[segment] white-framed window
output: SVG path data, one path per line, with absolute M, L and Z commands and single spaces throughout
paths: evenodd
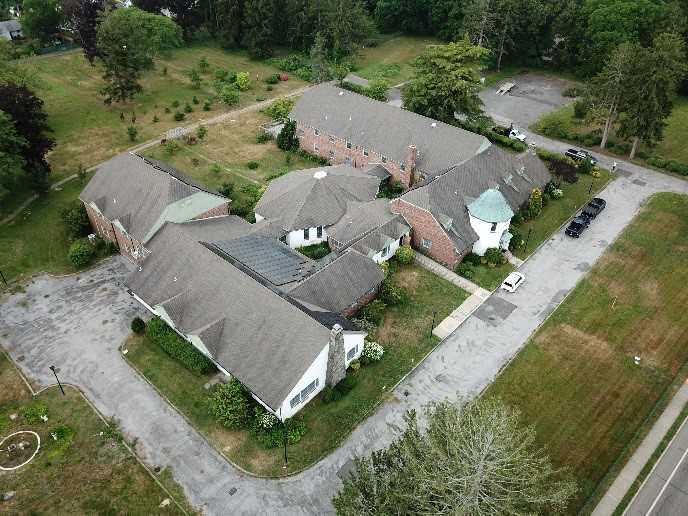
M 369 151 L 367 149 L 363 149 L 363 152 L 364 156 L 369 156 Z
M 387 158 L 386 156 L 382 156 L 381 159 L 382 163 L 386 163 L 387 162 Z
M 335 152 L 331 150 L 329 152 L 329 158 L 332 160 L 336 159 L 335 158 Z
M 314 144 L 314 150 L 315 152 L 319 152 L 319 148 L 317 144 Z
M 381 256 L 386 256 L 389 252 L 391 247 L 387 246 L 383 248 L 381 252 Z
M 402 171 L 405 171 L 406 169 L 406 167 L 404 163 L 402 163 L 400 167 Z
M 311 229 L 307 228 L 303 230 L 303 236 L 304 240 L 309 240 L 309 234 L 310 230 Z
M 358 350 L 358 345 L 356 345 L 347 352 L 347 361 L 348 361 L 352 360 L 355 356 Z
M 497 225 L 498 224 L 493 222 L 491 225 L 490 233 L 495 233 L 496 231 Z
M 423 238 L 421 243 L 423 248 L 428 249 L 430 249 L 432 245 L 432 240 L 427 239 Z
M 329 139 L 330 144 L 331 143 L 335 143 L 335 137 L 332 135 L 328 135 Z
M 352 143 L 347 141 L 346 143 L 346 147 L 347 149 L 351 149 L 352 147 Z
M 305 387 L 300 393 L 295 396 L 290 400 L 290 404 L 291 408 L 293 408 L 301 403 L 307 401 L 309 397 L 315 390 L 319 384 L 319 379 L 317 378 Z
M 318 226 L 316 229 L 317 234 L 317 238 L 322 238 L 323 232 L 323 228 L 322 226 Z
M 317 137 L 320 133 L 319 130 L 314 128 L 314 133 Z
M 290 405 L 292 409 L 293 408 L 299 404 L 301 400 L 300 399 L 300 394 L 295 395 L 290 401 Z

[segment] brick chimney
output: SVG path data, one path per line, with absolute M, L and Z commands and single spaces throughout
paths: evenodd
M 335 324 L 332 328 L 329 339 L 329 347 L 326 377 L 326 386 L 333 387 L 346 377 L 345 354 L 343 329 L 339 324 Z
M 406 167 L 409 173 L 413 173 L 416 167 L 417 155 L 417 147 L 414 145 L 409 145 L 408 147 L 406 159 Z

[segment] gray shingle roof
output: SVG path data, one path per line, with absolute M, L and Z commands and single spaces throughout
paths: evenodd
M 542 186 L 549 181 L 551 177 L 546 167 L 539 158 L 529 152 L 516 155 L 494 146 L 442 175 L 427 181 L 401 196 L 404 201 L 430 211 L 443 227 L 456 246 L 458 251 L 463 252 L 470 248 L 477 239 L 468 219 L 466 205 L 478 197 L 488 188 L 497 188 L 504 196 L 515 213 L 528 198 L 533 188 Z
M 353 305 L 364 295 L 380 285 L 384 278 L 384 274 L 378 265 L 369 258 L 353 250 L 347 250 L 338 258 L 309 277 L 292 289 L 289 293 L 294 298 L 336 313 L 341 313 Z
M 352 248 L 371 258 L 387 246 L 398 240 L 403 236 L 409 234 L 411 227 L 400 214 L 380 227 L 376 228 L 353 244 Z
M 490 143 L 485 137 L 369 98 L 332 85 L 322 84 L 306 91 L 296 103 L 289 117 L 328 134 L 343 138 L 355 145 L 378 152 L 399 163 L 405 162 L 409 145 L 416 145 L 418 152 L 417 169 L 428 176 L 440 174 L 453 165 L 461 163 L 489 147 Z
M 279 220 L 282 227 L 288 231 L 335 224 L 344 214 L 349 201 L 366 201 L 374 199 L 379 187 L 379 179 L 365 174 L 349 165 L 332 166 L 293 171 L 272 181 L 255 208 L 255 212 L 268 219 Z
M 404 218 L 391 212 L 388 199 L 377 199 L 369 202 L 352 202 L 348 204 L 346 214 L 334 225 L 328 229 L 328 236 L 344 246 L 351 244 L 352 242 L 361 238 L 373 230 L 382 226 L 393 220 L 399 218 L 402 222 Z
M 166 208 L 171 204 L 200 192 L 217 197 L 217 206 L 227 202 L 225 198 L 202 189 L 179 173 L 170 167 L 159 168 L 151 161 L 130 153 L 123 153 L 102 164 L 79 196 L 82 201 L 95 203 L 99 210 L 110 220 L 119 220 L 129 234 L 143 243 L 146 236 L 159 220 Z
M 186 335 L 201 335 L 216 360 L 271 408 L 277 409 L 306 370 L 328 343 L 329 330 L 293 303 L 249 276 L 198 242 L 199 238 L 207 236 L 206 229 L 199 230 L 204 224 L 190 223 L 186 224 L 166 224 L 149 242 L 151 254 L 143 264 L 140 271 L 136 271 L 125 281 L 128 287 L 152 307 L 161 304 L 171 313 L 176 327 Z M 225 234 L 234 229 L 241 234 L 245 229 L 242 223 L 228 221 Z

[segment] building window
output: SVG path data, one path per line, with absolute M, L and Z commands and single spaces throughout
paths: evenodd
M 302 390 L 300 394 L 301 400 L 302 403 L 306 401 L 310 395 L 314 392 L 317 387 L 319 383 L 319 379 L 317 378 Z
M 347 352 L 347 361 L 351 361 L 355 356 L 358 350 L 358 345 L 356 345 Z
M 386 156 L 382 156 L 381 159 L 382 163 L 386 163 L 387 161 L 387 160 Z
M 290 401 L 290 405 L 292 409 L 293 408 L 297 406 L 300 402 L 300 394 L 295 395 Z
M 319 148 L 317 144 L 314 144 L 314 150 L 315 152 L 319 152 Z
M 402 163 L 400 167 L 402 171 L 405 171 L 406 169 L 406 167 L 404 163 Z
M 430 249 L 432 245 L 432 241 L 428 239 L 423 238 L 422 241 L 422 247 L 426 249 Z
M 496 231 L 497 225 L 498 224 L 493 222 L 491 226 L 490 232 L 493 233 L 497 232 Z
M 402 246 L 403 245 L 403 241 L 404 237 L 403 234 L 399 239 L 399 246 Z
M 369 156 L 369 151 L 367 149 L 363 149 L 363 152 L 364 156 Z
M 352 146 L 351 142 L 348 142 L 347 140 L 346 147 L 347 149 L 351 149 L 352 147 Z
M 331 143 L 335 143 L 335 137 L 333 135 L 329 135 L 329 142 Z
M 299 137 L 303 137 L 305 133 L 303 129 L 298 129 L 297 132 L 297 136 Z
M 314 134 L 317 136 L 320 134 L 318 129 L 314 129 Z
M 329 150 L 329 158 L 332 160 L 336 159 L 335 158 L 335 152 L 331 150 L 330 152 Z
M 389 252 L 391 247 L 387 246 L 382 249 L 381 254 L 382 257 L 386 256 Z
M 322 238 L 323 234 L 323 228 L 324 227 L 320 226 L 318 227 L 317 228 L 317 238 Z
M 307 228 L 303 230 L 303 236 L 304 240 L 309 240 L 309 228 Z

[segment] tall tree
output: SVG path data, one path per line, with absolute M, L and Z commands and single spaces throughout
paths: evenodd
M 274 37 L 274 29 L 276 13 L 276 4 L 275 0 L 245 0 L 244 9 L 243 32 L 244 44 L 251 55 L 258 58 L 265 58 L 271 56 L 273 51 Z
M 27 145 L 26 139 L 17 134 L 12 118 L 1 110 L 0 113 L 0 202 L 14 189 L 24 171 L 25 163 L 23 153 Z
M 47 115 L 43 110 L 43 101 L 24 86 L 11 83 L 0 84 L 0 110 L 11 118 L 17 135 L 25 140 L 26 144 L 21 152 L 26 165 L 25 169 L 28 175 L 31 188 L 38 192 L 46 192 L 49 186 L 48 177 L 51 168 L 46 159 L 47 153 L 54 147 L 55 142 L 46 135 L 50 130 L 47 121 Z
M 330 46 L 330 53 L 333 57 L 338 58 L 354 53 L 360 45 L 368 40 L 374 31 L 374 26 L 359 0 L 330 0 L 324 4 L 324 14 L 323 25 L 320 30 L 329 36 Z
M 35 39 L 39 41 L 43 44 L 47 44 L 51 42 L 57 33 L 62 22 L 62 13 L 60 0 L 24 0 L 22 14 L 20 18 L 23 32 L 27 37 Z
M 222 46 L 226 48 L 235 48 L 240 46 L 242 39 L 243 0 L 217 0 L 215 5 L 216 21 L 216 27 L 215 31 L 219 39 Z
M 506 407 L 499 399 L 475 400 L 464 405 L 442 402 L 426 408 L 427 431 L 422 430 L 415 412 L 408 413 L 405 418 L 406 426 L 402 433 L 388 448 L 374 452 L 370 458 L 356 458 L 354 472 L 345 478 L 343 487 L 332 501 L 338 515 L 385 514 L 465 514 L 475 516 L 501 514 L 554 514 L 562 512 L 576 490 L 575 484 L 565 473 L 552 467 L 544 449 L 537 446 L 535 429 L 520 427 L 518 411 Z
M 106 10 L 112 8 L 115 3 L 111 0 L 63 0 L 64 13 L 71 26 L 73 32 L 76 36 L 79 43 L 82 47 L 84 55 L 89 62 L 93 65 L 97 54 L 97 28 L 101 19 L 105 14 Z
M 464 7 L 464 29 L 470 40 L 474 44 L 479 47 L 488 47 L 488 39 L 493 33 L 494 25 L 497 18 L 495 10 L 495 0 L 470 0 Z
M 425 0 L 379 0 L 376 5 L 375 10 L 375 20 L 380 30 L 387 32 L 401 31 L 406 33 L 425 34 L 430 32 L 430 3 Z
M 471 118 L 482 114 L 482 102 L 478 95 L 481 86 L 479 72 L 491 51 L 471 44 L 466 38 L 455 43 L 429 46 L 414 62 L 414 76 L 404 87 L 402 92 L 405 108 L 415 112 L 448 123 L 455 123 L 455 114 Z
M 315 36 L 315 41 L 310 51 L 312 74 L 313 81 L 317 83 L 323 82 L 329 79 L 327 60 L 327 52 L 325 38 L 320 32 Z
M 154 58 L 159 54 L 181 45 L 182 41 L 181 28 L 165 16 L 152 14 L 135 8 L 118 9 L 109 14 L 98 28 L 97 37 L 98 56 L 105 67 L 104 79 L 107 85 L 101 90 L 107 103 L 114 101 L 126 101 L 142 89 L 138 81 L 143 71 L 153 68 Z

